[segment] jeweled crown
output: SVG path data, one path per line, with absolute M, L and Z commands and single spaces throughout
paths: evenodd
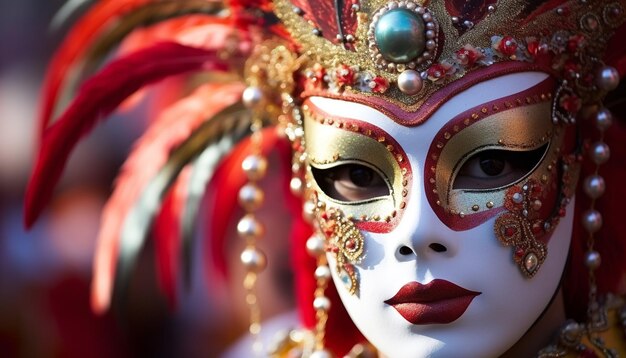
M 442 88 L 451 84 L 463 87 L 476 81 L 504 73 L 538 70 L 548 72 L 564 82 L 569 90 L 565 92 L 562 109 L 574 114 L 582 104 L 609 87 L 604 82 L 618 81 L 618 74 L 597 74 L 603 66 L 601 59 L 608 44 L 607 39 L 626 19 L 623 1 L 552 1 L 548 2 L 513 0 L 509 1 L 468 1 L 370 0 L 335 1 L 275 0 L 274 11 L 284 24 L 299 48 L 311 60 L 304 73 L 306 78 L 305 95 L 321 91 L 332 94 L 348 95 L 352 94 L 380 96 L 408 111 L 414 111 Z

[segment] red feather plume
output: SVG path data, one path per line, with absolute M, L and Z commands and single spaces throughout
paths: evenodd
M 124 165 L 123 169 L 117 179 L 115 190 L 103 209 L 102 222 L 98 238 L 96 253 L 94 260 L 94 277 L 92 291 L 92 306 L 96 312 L 102 312 L 108 307 L 112 289 L 120 236 L 125 219 L 146 185 L 167 161 L 169 153 L 183 141 L 203 122 L 239 99 L 243 90 L 243 85 L 238 83 L 229 84 L 207 84 L 200 87 L 188 97 L 179 101 L 163 112 L 159 118 L 151 124 L 147 131 L 140 139 Z M 177 201 L 169 204 L 168 200 L 179 201 L 179 198 L 166 199 L 165 211 L 157 221 L 165 219 L 156 230 L 167 228 L 167 232 L 159 234 L 157 251 L 168 260 L 173 259 L 171 255 L 175 255 L 169 248 L 180 244 L 180 230 L 174 230 L 181 223 L 170 216 L 180 214 Z M 172 290 L 176 287 L 171 268 L 178 263 L 165 261 L 159 271 L 164 274 L 162 285 Z
M 91 8 L 70 31 L 53 57 L 44 81 L 42 93 L 43 102 L 39 122 L 39 132 L 41 136 L 51 120 L 60 89 L 70 69 L 85 52 L 97 37 L 96 35 L 105 29 L 116 18 L 154 0 L 103 0 L 94 4 Z
M 93 128 L 99 120 L 112 112 L 121 102 L 140 88 L 169 76 L 202 69 L 213 70 L 226 70 L 229 66 L 221 60 L 216 52 L 181 45 L 174 43 L 160 43 L 116 60 L 109 64 L 95 76 L 85 82 L 76 98 L 67 110 L 55 124 L 45 131 L 35 167 L 26 191 L 25 216 L 25 226 L 31 226 L 50 199 L 55 185 L 59 179 L 65 164 L 72 150 L 79 140 Z

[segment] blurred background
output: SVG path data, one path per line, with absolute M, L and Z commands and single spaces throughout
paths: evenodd
M 30 231 L 25 231 L 22 224 L 23 196 L 36 148 L 34 137 L 40 87 L 48 60 L 67 29 L 66 24 L 52 30 L 51 22 L 65 0 L 0 0 L 0 357 L 123 357 L 127 356 L 158 357 L 209 357 L 218 356 L 232 347 L 246 330 L 247 318 L 242 294 L 235 298 L 241 282 L 235 278 L 236 285 L 217 282 L 213 285 L 209 274 L 197 268 L 192 289 L 184 295 L 175 311 L 170 310 L 167 303 L 158 291 L 150 246 L 144 251 L 131 285 L 129 296 L 124 306 L 103 316 L 96 316 L 91 312 L 89 294 L 92 261 L 101 208 L 110 192 L 117 172 L 134 140 L 140 134 L 145 121 L 135 113 L 114 116 L 98 129 L 75 150 L 51 204 Z M 273 297 L 265 300 L 267 317 L 290 311 L 292 307 L 288 264 L 274 270 Z M 237 260 L 238 246 L 229 245 L 233 263 Z M 280 316 L 290 322 L 294 320 L 293 315 Z

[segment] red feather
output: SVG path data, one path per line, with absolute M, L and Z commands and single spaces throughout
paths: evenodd
M 53 57 L 43 85 L 42 94 L 43 102 L 39 122 L 40 128 L 39 132 L 42 136 L 44 131 L 47 128 L 53 114 L 55 104 L 58 98 L 60 88 L 69 70 L 84 53 L 90 48 L 90 44 L 98 38 L 98 34 L 111 24 L 118 17 L 154 0 L 108 0 L 97 2 L 70 31 Z
M 112 112 L 126 98 L 144 86 L 170 76 L 196 70 L 227 70 L 227 64 L 221 61 L 215 51 L 209 51 L 172 43 L 161 43 L 116 60 L 109 64 L 95 76 L 84 83 L 78 95 L 68 109 L 55 124 L 45 131 L 35 167 L 26 192 L 25 215 L 25 223 L 27 227 L 31 226 L 50 199 L 54 187 L 59 179 L 65 164 L 72 150 L 79 140 L 93 128 L 99 120 Z
M 169 302 L 171 308 L 175 308 L 177 304 L 177 290 L 179 279 L 179 272 L 181 252 L 181 239 L 180 235 L 181 229 L 181 215 L 183 215 L 189 180 L 191 173 L 191 167 L 187 166 L 179 175 L 174 185 L 167 195 L 162 204 L 161 210 L 155 220 L 153 228 L 153 232 L 155 243 L 157 276 L 161 288 Z
M 207 84 L 200 87 L 189 96 L 176 103 L 162 113 L 151 125 L 138 142 L 124 165 L 123 169 L 117 179 L 115 190 L 104 207 L 94 262 L 94 275 L 92 291 L 92 306 L 96 312 L 102 312 L 108 307 L 111 293 L 120 236 L 124 221 L 145 186 L 166 162 L 171 151 L 187 138 L 203 122 L 239 99 L 243 90 L 243 85 L 238 83 L 229 84 Z M 180 231 L 176 230 L 175 236 L 163 238 L 180 242 Z M 164 225 L 169 228 L 165 236 L 173 232 L 174 221 Z M 174 243 L 161 242 L 164 246 L 157 250 L 169 251 L 167 246 Z M 163 281 L 164 286 L 171 286 L 175 283 Z M 164 263 L 163 269 L 167 270 L 168 263 Z M 174 253 L 164 254 L 170 258 Z

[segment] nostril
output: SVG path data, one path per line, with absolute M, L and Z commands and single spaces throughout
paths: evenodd
M 411 255 L 413 254 L 413 250 L 407 246 L 402 246 L 401 248 L 400 246 L 399 253 L 402 255 Z
M 447 250 L 447 249 L 444 245 L 437 243 L 433 243 L 429 245 L 429 248 L 436 252 L 446 252 Z

